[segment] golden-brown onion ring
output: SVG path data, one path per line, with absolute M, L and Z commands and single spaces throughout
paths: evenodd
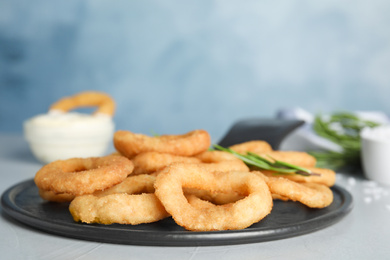
M 195 156 L 196 158 L 200 159 L 202 163 L 201 166 L 208 171 L 228 172 L 231 171 L 249 171 L 249 168 L 239 159 L 232 154 L 226 152 L 213 150 L 214 151 L 206 151 Z M 231 203 L 236 201 L 245 197 L 245 195 L 241 195 L 235 192 L 224 193 L 218 192 L 211 192 L 207 190 L 196 189 L 192 188 L 183 188 L 185 194 L 189 196 L 193 195 L 203 200 L 205 200 L 215 204 L 220 205 Z
M 197 158 L 200 160 L 204 163 L 216 163 L 224 161 L 242 161 L 236 157 L 232 154 L 227 152 L 214 150 L 210 150 L 201 153 L 195 156 Z
M 42 167 L 36 174 L 34 180 L 38 188 L 56 193 L 67 193 L 77 195 L 90 194 L 98 190 L 103 190 L 121 182 L 133 171 L 133 163 L 125 157 L 121 156 L 106 156 L 104 157 L 78 158 L 73 158 L 65 160 L 58 160 L 50 163 Z
M 125 180 L 118 184 L 112 187 L 102 191 L 98 191 L 92 194 L 99 197 L 100 197 L 112 194 L 120 193 L 135 194 L 150 193 L 154 193 L 154 183 L 156 179 L 156 176 L 152 175 L 144 174 L 140 174 L 142 175 L 131 175 L 125 179 Z
M 108 95 L 104 93 L 95 91 L 86 91 L 77 94 L 73 96 L 63 98 L 51 105 L 50 109 L 51 111 L 58 110 L 65 112 L 81 107 L 93 107 L 97 106 L 96 114 L 105 114 L 113 117 L 115 110 L 115 103 L 113 99 Z
M 205 200 L 217 205 L 222 205 L 230 203 L 233 203 L 245 197 L 245 195 L 242 195 L 236 192 L 223 193 L 221 192 L 211 192 L 207 190 L 196 189 L 192 188 L 183 188 L 184 194 L 190 196 L 195 196 L 203 200 Z
M 273 159 L 296 165 L 303 167 L 314 167 L 316 164 L 316 158 L 313 156 L 305 152 L 293 151 L 271 151 L 264 153 L 260 153 L 259 155 L 271 161 L 273 161 Z
M 155 193 L 177 224 L 189 230 L 198 231 L 241 229 L 245 228 L 259 221 L 269 214 L 273 206 L 272 197 L 268 187 L 263 179 L 250 172 L 231 172 L 221 173 L 217 172 L 213 173 L 206 170 L 198 164 L 172 164 L 163 170 L 157 177 L 155 184 L 156 189 Z M 183 193 L 183 188 L 195 188 L 209 190 L 213 192 L 234 192 L 245 193 L 246 197 L 236 202 L 223 205 L 216 205 L 212 207 L 200 208 L 191 206 Z
M 311 208 L 323 208 L 329 206 L 333 201 L 333 193 L 331 189 L 327 186 L 322 184 L 314 183 L 300 183 L 289 180 L 282 177 L 269 177 L 262 175 L 267 184 L 272 194 L 275 194 L 274 198 L 285 200 L 299 201 L 301 203 Z M 263 173 L 258 172 L 253 172 L 261 176 Z
M 72 201 L 75 197 L 76 196 L 71 194 L 65 193 L 61 193 L 57 194 L 51 191 L 47 191 L 45 190 L 39 189 L 39 194 L 42 199 L 53 202 L 61 203 L 68 202 Z
M 272 148 L 270 144 L 265 141 L 259 140 L 252 140 L 254 141 L 249 141 L 233 145 L 229 147 L 231 149 L 239 153 L 246 154 L 249 150 L 249 152 L 258 153 L 260 154 L 272 151 Z
M 226 152 L 220 151 L 206 151 L 195 156 L 195 157 L 200 159 L 202 163 L 202 167 L 206 168 L 209 171 L 227 172 L 230 171 L 249 171 L 248 166 L 244 162 L 237 158 L 233 155 Z
M 153 137 L 141 134 L 133 133 L 129 131 L 119 130 L 114 135 L 114 146 L 120 153 L 129 158 L 133 158 L 135 155 L 146 152 L 155 152 L 168 153 L 181 156 L 192 156 L 200 153 L 208 149 L 211 143 L 211 139 L 209 133 L 204 130 L 194 130 L 182 135 L 167 135 L 155 136 Z
M 165 167 L 175 162 L 195 163 L 199 163 L 201 162 L 198 158 L 192 157 L 180 156 L 167 153 L 151 152 L 146 152 L 138 155 L 133 158 L 132 161 L 134 165 L 134 169 L 133 173 L 134 175 L 143 174 L 149 174 L 161 170 Z
M 90 194 L 76 197 L 71 203 L 69 209 L 73 217 L 76 222 L 80 221 L 86 223 L 97 223 L 109 225 L 114 223 L 135 225 L 143 223 L 149 223 L 154 222 L 169 216 L 157 198 L 153 193 L 130 195 L 123 193 L 118 193 L 100 197 L 98 197 Z
M 329 169 L 322 168 L 308 167 L 304 167 L 309 170 L 313 173 L 319 174 L 320 175 L 315 175 L 305 176 L 297 174 L 293 174 L 289 175 L 289 174 L 278 175 L 274 171 L 262 170 L 261 172 L 265 175 L 271 177 L 279 176 L 293 181 L 305 183 L 316 183 L 325 185 L 329 187 L 333 186 L 335 184 L 336 178 L 336 174 L 333 170 Z
M 85 195 L 77 197 L 70 204 L 69 209 L 75 221 L 80 221 L 86 223 L 114 224 L 113 223 L 137 225 L 143 223 L 150 223 L 160 220 L 169 216 L 164 208 L 153 192 L 155 177 L 148 175 L 129 176 L 125 181 L 105 191 L 99 192 L 92 195 Z M 150 193 L 143 193 L 145 192 L 152 192 Z

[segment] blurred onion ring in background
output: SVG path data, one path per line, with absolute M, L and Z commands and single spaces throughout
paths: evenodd
M 98 107 L 94 114 L 105 114 L 113 117 L 115 110 L 115 103 L 113 99 L 108 95 L 102 92 L 90 91 L 85 91 L 87 92 L 82 92 L 73 96 L 62 98 L 50 106 L 50 111 L 58 111 L 67 112 L 74 109 L 82 107 Z

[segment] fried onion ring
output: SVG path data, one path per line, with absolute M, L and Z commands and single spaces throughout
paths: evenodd
M 42 189 L 37 189 L 39 190 L 39 194 L 42 199 L 53 202 L 61 203 L 68 202 L 72 201 L 75 197 L 76 196 L 71 194 L 65 193 L 61 193 L 57 194 L 51 191 L 47 191 Z
M 313 173 L 320 174 L 318 175 L 303 176 L 298 174 L 288 175 L 290 174 L 279 175 L 279 177 L 283 178 L 302 183 L 316 183 L 325 185 L 329 187 L 333 186 L 335 184 L 336 178 L 336 174 L 333 170 L 329 169 L 322 168 L 308 167 L 304 167 L 309 170 Z M 278 174 L 273 171 L 265 170 L 260 171 L 265 175 L 271 177 L 275 177 L 275 174 Z
M 207 190 L 196 189 L 192 188 L 183 188 L 184 194 L 187 196 L 195 196 L 203 200 L 208 201 L 214 204 L 218 205 L 222 205 L 230 203 L 233 203 L 245 197 L 245 195 L 240 195 L 239 193 L 235 192 L 224 193 L 220 192 L 211 192 Z
M 224 173 L 218 172 L 213 173 L 208 171 L 198 164 L 172 164 L 167 167 L 158 175 L 155 183 L 156 195 L 178 225 L 182 226 L 188 230 L 198 231 L 229 230 L 243 229 L 259 221 L 269 214 L 273 205 L 272 197 L 268 187 L 263 179 L 250 172 L 228 172 Z M 213 192 L 228 192 L 235 191 L 245 194 L 246 197 L 236 202 L 223 205 L 217 205 L 210 207 L 199 208 L 191 205 L 183 193 L 183 188 L 195 188 L 209 190 Z
M 303 167 L 314 167 L 316 164 L 316 158 L 313 156 L 305 152 L 293 151 L 281 151 L 277 150 L 279 151 L 271 151 L 264 153 L 260 153 L 259 155 L 263 157 L 272 161 L 275 160 L 281 161 Z
M 265 141 L 259 140 L 252 140 L 254 141 L 250 141 L 237 144 L 230 146 L 229 148 L 239 153 L 245 154 L 247 151 L 260 154 L 272 151 L 273 150 L 270 144 Z
M 264 179 L 268 186 L 272 194 L 274 199 L 280 199 L 286 201 L 288 200 L 297 201 L 311 208 L 323 208 L 329 206 L 333 201 L 333 193 L 331 189 L 327 186 L 322 184 L 314 183 L 300 183 L 292 181 L 282 177 L 268 177 L 264 175 L 260 172 L 254 171 L 254 173 L 258 175 Z
M 109 225 L 115 223 L 137 225 L 143 223 L 150 223 L 160 220 L 169 216 L 159 200 L 157 198 L 154 193 L 142 193 L 145 192 L 153 192 L 155 177 L 148 175 L 129 176 L 125 181 L 105 191 L 99 192 L 92 195 L 85 195 L 77 197 L 70 203 L 69 210 L 76 222 L 93 223 L 97 223 Z
M 248 166 L 244 162 L 237 158 L 233 155 L 222 151 L 206 151 L 202 153 L 195 156 L 196 158 L 200 159 L 202 163 L 202 167 L 206 168 L 209 171 L 217 171 L 221 172 L 236 171 L 249 171 Z
M 226 152 L 214 150 L 209 150 L 211 151 L 206 151 L 199 154 L 195 156 L 195 157 L 199 159 L 204 163 L 216 163 L 224 161 L 242 161 L 236 157 L 232 154 Z
M 134 169 L 133 173 L 134 175 L 143 174 L 149 174 L 161 170 L 165 167 L 171 164 L 177 162 L 194 163 L 198 163 L 202 162 L 197 158 L 193 157 L 188 157 L 175 155 L 167 153 L 151 152 L 146 152 L 138 155 L 133 158 L 132 161 L 134 165 Z
M 204 130 L 194 130 L 182 135 L 164 135 L 151 137 L 142 134 L 138 134 L 127 131 L 119 130 L 114 135 L 114 146 L 120 153 L 129 158 L 133 158 L 135 155 L 146 152 L 153 152 L 167 153 L 182 156 L 192 156 L 200 153 L 208 149 L 211 143 L 211 139 L 209 133 Z
M 76 108 L 83 107 L 93 107 L 97 106 L 98 107 L 94 114 L 105 114 L 113 117 L 115 110 L 115 103 L 113 99 L 108 95 L 104 93 L 95 91 L 88 91 L 82 92 L 77 94 L 73 96 L 63 98 L 59 100 L 50 106 L 50 111 L 60 110 L 59 111 L 67 112 Z
M 169 216 L 160 202 L 153 193 L 147 194 L 130 195 L 123 193 L 118 193 L 102 197 L 98 197 L 93 195 L 85 195 L 77 197 L 71 202 L 69 209 L 73 217 L 74 221 L 88 223 L 98 223 L 107 225 L 115 223 L 136 225 L 144 223 L 149 223 L 154 222 Z
M 58 160 L 50 163 L 42 167 L 36 174 L 34 180 L 38 188 L 47 191 L 51 191 L 55 193 L 66 193 L 76 195 L 90 194 L 98 190 L 103 190 L 121 182 L 132 172 L 134 167 L 132 162 L 124 156 L 113 156 L 98 157 L 82 158 L 73 158 L 65 160 Z
M 305 152 L 293 151 L 285 151 L 273 150 L 271 146 L 267 142 L 259 140 L 253 140 L 255 141 L 250 141 L 234 145 L 229 147 L 231 149 L 238 153 L 245 154 L 249 152 L 255 153 L 261 156 L 271 160 L 273 159 L 293 164 L 304 167 L 313 167 L 316 165 L 316 161 L 315 157 Z
M 122 182 L 108 189 L 102 191 L 98 191 L 93 194 L 94 195 L 100 197 L 101 197 L 112 194 L 120 193 L 135 194 L 150 193 L 154 193 L 154 183 L 156 179 L 156 176 L 144 174 L 140 174 L 142 175 L 131 175 L 128 177 Z

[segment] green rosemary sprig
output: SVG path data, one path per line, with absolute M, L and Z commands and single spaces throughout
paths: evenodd
M 251 152 L 247 152 L 247 154 L 243 154 L 236 152 L 230 148 L 226 148 L 216 144 L 212 146 L 218 150 L 227 152 L 232 154 L 241 160 L 250 167 L 255 167 L 262 170 L 267 170 L 274 171 L 279 174 L 296 174 L 306 176 L 317 175 L 321 174 L 314 173 L 309 170 L 305 168 L 288 163 L 274 159 L 269 156 L 273 161 L 271 161 L 257 154 Z
M 361 147 L 360 134 L 361 130 L 366 127 L 374 127 L 379 125 L 378 123 L 367 120 L 363 120 L 354 114 L 346 112 L 338 112 L 326 117 L 320 114 L 316 116 L 313 125 L 313 129 L 316 134 L 337 144 L 342 148 L 342 152 L 328 151 L 310 151 L 309 153 L 317 159 L 317 167 L 325 167 L 335 169 L 339 169 L 346 166 L 359 168 L 361 163 L 360 154 Z

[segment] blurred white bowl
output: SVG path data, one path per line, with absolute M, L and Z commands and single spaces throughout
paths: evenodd
M 384 125 L 379 127 L 371 128 L 366 128 L 361 131 L 361 140 L 362 146 L 361 153 L 363 168 L 366 177 L 371 180 L 387 185 L 390 185 L 390 125 Z
M 52 112 L 48 114 L 39 115 L 28 120 L 24 123 L 24 135 L 30 146 L 32 152 L 35 157 L 44 164 L 61 159 L 67 159 L 77 157 L 89 157 L 102 156 L 107 150 L 113 136 L 114 130 L 114 124 L 111 117 L 103 115 L 92 115 L 76 113 L 64 113 Z

